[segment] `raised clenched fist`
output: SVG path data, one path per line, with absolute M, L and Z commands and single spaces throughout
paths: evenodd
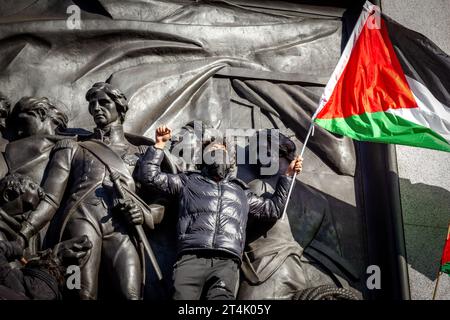
M 162 125 L 157 128 L 155 134 L 155 141 L 156 139 L 155 147 L 158 148 L 164 148 L 166 142 L 170 140 L 172 136 L 172 130 L 168 127 L 166 125 Z

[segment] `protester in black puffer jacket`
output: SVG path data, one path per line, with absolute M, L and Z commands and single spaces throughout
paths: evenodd
M 280 218 L 285 204 L 291 179 L 287 176 L 281 176 L 274 194 L 269 198 L 258 197 L 249 191 L 245 183 L 233 177 L 229 172 L 231 165 L 225 145 L 212 143 L 204 150 L 204 155 L 211 160 L 201 173 L 196 172 L 176 174 L 161 173 L 160 165 L 164 157 L 163 149 L 171 134 L 171 130 L 164 126 L 156 130 L 156 145 L 149 148 L 141 163 L 140 180 L 142 184 L 179 197 L 180 203 L 178 226 L 179 257 L 174 273 L 175 299 L 199 299 L 203 293 L 210 299 L 234 299 L 238 277 L 238 265 L 241 259 L 245 243 L 245 234 L 248 217 L 269 221 L 275 221 Z M 301 170 L 301 159 L 299 158 L 292 162 L 286 175 L 290 175 Z

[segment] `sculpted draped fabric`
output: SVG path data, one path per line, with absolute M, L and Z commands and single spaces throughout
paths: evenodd
M 6 0 L 1 11 L 3 15 L 0 36 L 1 70 L 0 89 L 8 93 L 14 101 L 25 95 L 40 95 L 49 96 L 65 106 L 70 113 L 71 125 L 75 127 L 91 127 L 91 122 L 82 93 L 94 82 L 108 78 L 128 95 L 131 107 L 124 127 L 133 133 L 148 134 L 161 122 L 176 123 L 186 117 L 186 113 L 206 117 L 206 113 L 196 108 L 216 108 L 205 118 L 220 128 L 217 106 L 194 103 L 209 93 L 206 89 L 218 77 L 245 79 L 243 84 L 234 86 L 235 90 L 256 96 L 251 100 L 263 100 L 265 96 L 277 96 L 279 89 L 259 85 L 259 90 L 247 90 L 246 79 L 254 79 L 290 83 L 295 91 L 295 86 L 309 84 L 320 88 L 311 98 L 288 92 L 284 95 L 292 96 L 288 105 L 279 103 L 287 98 L 281 97 L 273 108 L 282 113 L 281 119 L 290 118 L 283 109 L 289 108 L 295 114 L 293 130 L 300 136 L 309 124 L 309 118 L 317 103 L 321 88 L 326 82 L 340 55 L 341 23 L 333 10 L 324 17 L 307 6 L 302 13 L 302 6 L 287 16 L 274 9 L 258 10 L 220 1 L 217 5 L 198 3 L 174 3 L 154 1 L 99 1 L 104 10 L 101 15 L 81 11 L 81 30 L 69 30 L 67 19 L 71 16 L 65 11 L 71 1 L 50 1 L 46 4 L 32 3 L 15 13 L 20 8 Z M 354 173 L 354 163 L 340 159 L 339 153 L 353 155 L 349 144 L 319 128 L 315 139 L 323 146 L 324 139 L 331 148 L 327 161 L 340 173 L 349 174 Z M 226 108 L 228 87 L 223 86 L 215 90 L 218 107 Z M 222 119 L 223 126 L 230 119 Z M 55 14 L 49 15 L 49 7 Z M 41 10 L 46 16 L 39 16 Z

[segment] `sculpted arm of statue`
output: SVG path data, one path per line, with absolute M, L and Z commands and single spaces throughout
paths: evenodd
M 53 155 L 47 167 L 48 168 L 48 172 L 43 184 L 43 188 L 46 194 L 44 199 L 40 202 L 38 206 L 28 217 L 22 224 L 22 228 L 20 232 L 23 238 L 27 241 L 34 235 L 40 231 L 53 217 L 59 207 L 65 192 L 71 169 L 71 162 L 77 146 L 76 142 L 70 139 L 66 139 L 57 142 L 53 150 Z
M 247 190 L 247 196 L 249 207 L 249 216 L 254 219 L 268 221 L 275 221 L 281 217 L 287 198 L 292 177 L 296 173 L 300 173 L 302 169 L 302 159 L 298 157 L 292 161 L 286 171 L 285 175 L 280 176 L 274 193 L 269 197 L 259 197 Z
M 178 195 L 180 192 L 184 184 L 181 174 L 172 174 L 161 172 L 160 166 L 164 156 L 163 148 L 171 136 L 171 131 L 167 126 L 162 126 L 156 129 L 156 142 L 154 146 L 149 147 L 142 160 L 138 177 L 139 181 L 145 186 L 153 187 L 171 195 Z

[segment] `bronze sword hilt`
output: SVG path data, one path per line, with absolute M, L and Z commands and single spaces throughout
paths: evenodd
M 143 244 L 146 252 L 153 266 L 157 276 L 160 281 L 163 279 L 162 273 L 161 271 L 155 255 L 146 236 L 142 226 L 140 225 L 134 225 L 136 231 L 138 235 L 139 239 Z M 116 190 L 116 191 L 121 199 L 126 200 L 126 195 L 123 187 L 120 182 L 120 173 L 116 172 L 111 172 L 110 177 Z

